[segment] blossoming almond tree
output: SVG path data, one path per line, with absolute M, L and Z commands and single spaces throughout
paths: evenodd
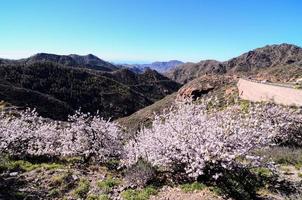
M 238 158 L 245 159 L 249 164 L 258 165 L 261 158 L 252 155 L 251 152 L 256 149 L 266 147 L 273 145 L 276 137 L 286 138 L 287 130 L 295 125 L 299 130 L 301 127 L 301 113 L 292 111 L 284 107 L 273 105 L 252 105 L 247 113 L 241 111 L 240 106 L 233 106 L 221 111 L 208 112 L 207 102 L 205 101 L 199 105 L 191 103 L 179 103 L 176 108 L 169 112 L 156 116 L 151 128 L 143 128 L 138 134 L 137 138 L 129 141 L 125 148 L 125 157 L 123 161 L 125 165 L 131 165 L 137 162 L 141 158 L 145 159 L 155 166 L 160 166 L 172 169 L 176 167 L 183 166 L 187 174 L 192 177 L 196 178 L 204 173 L 205 167 L 213 165 L 218 165 L 224 168 L 230 168 L 238 164 Z
M 60 157 L 80 156 L 88 159 L 92 158 L 99 161 L 106 161 L 106 159 L 119 156 L 123 148 L 122 143 L 122 132 L 115 123 L 110 122 L 96 116 L 92 116 L 78 112 L 74 115 L 69 117 L 68 122 L 62 122 L 49 120 L 39 117 L 34 110 L 27 110 L 19 113 L 19 116 L 9 115 L 2 113 L 0 116 L 0 153 L 7 153 L 10 155 L 22 157 L 27 156 L 37 156 Z

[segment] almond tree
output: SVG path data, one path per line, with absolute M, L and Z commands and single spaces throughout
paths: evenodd
M 92 159 L 103 162 L 112 157 L 117 157 L 120 155 L 123 148 L 122 143 L 122 132 L 115 123 L 110 122 L 98 117 L 78 112 L 74 115 L 69 117 L 68 122 L 54 121 L 40 117 L 37 114 L 34 110 L 26 110 L 16 115 L 9 115 L 3 112 L 0 116 L 0 153 L 8 153 L 9 155 L 22 157 L 31 156 L 63 157 L 80 156 L 86 159 Z
M 221 167 L 230 169 L 238 164 L 253 165 L 260 165 L 261 157 L 253 156 L 252 152 L 257 149 L 269 147 L 275 143 L 276 137 L 286 139 L 289 128 L 296 127 L 292 133 L 301 130 L 302 118 L 301 113 L 281 106 L 271 105 L 251 104 L 248 112 L 243 112 L 238 105 L 232 106 L 221 111 L 208 109 L 208 101 L 204 101 L 198 105 L 191 103 L 180 103 L 172 110 L 156 116 L 151 128 L 143 128 L 138 134 L 137 138 L 128 142 L 125 148 L 125 155 L 123 161 L 125 165 L 129 166 L 135 163 L 141 158 L 148 161 L 155 166 L 165 167 L 171 170 L 184 166 L 184 169 L 189 176 L 195 178 L 203 174 L 206 167 L 219 165 Z M 245 163 L 239 163 L 238 159 L 245 160 Z

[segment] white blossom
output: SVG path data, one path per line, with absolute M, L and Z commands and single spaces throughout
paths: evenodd
M 61 157 L 80 156 L 86 158 L 93 158 L 99 161 L 104 161 L 111 157 L 116 157 L 120 155 L 123 148 L 122 143 L 122 132 L 115 123 L 110 122 L 98 117 L 78 112 L 74 115 L 69 117 L 68 122 L 53 121 L 48 119 L 44 119 L 38 116 L 36 112 L 29 109 L 20 113 L 19 116 L 9 115 L 5 113 L 0 114 L 0 152 L 8 153 L 9 155 L 22 156 L 54 156 Z
M 300 113 L 281 106 L 260 104 L 251 104 L 248 113 L 243 112 L 238 105 L 232 106 L 220 111 L 208 111 L 208 101 L 205 101 L 198 105 L 186 102 L 178 104 L 175 109 L 156 116 L 151 128 L 144 128 L 140 130 L 137 137 L 126 144 L 123 162 L 126 166 L 132 165 L 142 158 L 148 161 L 153 165 L 172 169 L 176 166 L 184 166 L 188 175 L 195 178 L 204 173 L 205 168 L 210 165 L 219 165 L 224 168 L 230 169 L 239 162 L 237 158 L 245 159 L 251 164 L 255 165 L 259 164 L 261 158 L 250 154 L 253 150 L 273 145 L 276 137 L 283 138 L 287 137 L 287 130 L 296 125 L 302 122 Z

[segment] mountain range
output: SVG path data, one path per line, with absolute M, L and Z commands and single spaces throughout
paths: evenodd
M 163 110 L 159 100 L 170 94 L 174 93 L 171 98 L 166 98 L 161 101 L 168 106 L 174 99 L 175 93 L 179 90 L 181 94 L 190 95 L 195 91 L 199 94 L 206 92 L 201 90 L 218 90 L 223 94 L 226 85 L 235 85 L 237 79 L 231 78 L 244 76 L 265 78 L 270 80 L 288 82 L 302 77 L 302 48 L 289 44 L 281 44 L 279 45 L 268 45 L 248 52 L 224 62 L 213 60 L 204 60 L 197 63 L 185 63 L 178 65 L 181 61 L 158 62 L 154 64 L 162 70 L 169 69 L 164 76 L 151 68 L 150 65 L 142 65 L 138 74 L 134 72 L 133 67 L 115 65 L 100 59 L 93 55 L 80 56 L 75 54 L 67 55 L 60 55 L 40 53 L 25 59 L 16 60 L 0 59 L 0 99 L 12 105 L 23 108 L 27 107 L 36 108 L 41 116 L 57 119 L 64 120 L 76 110 L 80 109 L 84 112 L 96 113 L 99 109 L 100 115 L 107 119 L 111 118 L 116 119 L 127 116 L 137 123 L 141 113 L 151 113 L 147 106 L 157 102 L 150 110 Z M 134 118 L 129 115 L 145 107 Z
M 0 99 L 18 107 L 27 107 L 36 108 L 39 114 L 45 117 L 56 119 L 64 120 L 78 108 L 85 112 L 95 113 L 99 111 L 100 115 L 106 119 L 113 118 L 113 119 L 128 115 L 146 106 L 151 104 L 169 94 L 178 90 L 181 85 L 150 69 L 141 74 L 137 74 L 127 69 L 122 69 L 112 64 L 102 60 L 90 54 L 86 56 L 72 55 L 65 56 L 50 54 L 40 53 L 25 59 L 15 60 L 0 59 Z
M 11 63 L 18 64 L 27 64 L 27 65 L 39 62 L 51 62 L 67 66 L 79 68 L 84 68 L 97 70 L 106 71 L 113 71 L 119 69 L 118 67 L 95 56 L 91 54 L 90 54 L 83 56 L 78 55 L 74 54 L 68 55 L 60 55 L 45 53 L 38 53 L 28 58 L 17 60 L 0 59 L 0 64 L 13 64 Z
M 224 100 L 227 100 L 226 104 L 230 103 L 234 100 L 238 98 L 238 91 L 236 85 L 239 77 L 248 77 L 252 79 L 267 80 L 274 82 L 294 82 L 297 80 L 302 78 L 302 48 L 295 45 L 285 44 L 278 45 L 270 45 L 250 51 L 225 62 L 221 62 L 213 60 L 206 60 L 196 63 L 186 63 L 181 65 L 174 69 L 164 74 L 177 82 L 184 84 L 177 92 L 169 95 L 153 104 L 142 109 L 128 116 L 118 119 L 118 122 L 130 130 L 134 132 L 142 126 L 142 124 L 147 125 L 152 122 L 154 113 L 160 113 L 164 110 L 170 107 L 175 103 L 175 99 L 186 97 L 191 97 L 196 98 L 203 96 L 218 98 L 221 102 L 223 107 Z
M 255 49 L 236 57 L 224 62 L 213 60 L 203 60 L 197 63 L 186 63 L 179 66 L 165 73 L 166 76 L 180 83 L 185 83 L 198 77 L 205 74 L 218 74 L 245 73 L 243 72 L 249 73 L 257 71 L 262 69 L 280 66 L 289 65 L 302 66 L 302 48 L 295 45 L 288 44 L 284 44 L 286 43 L 278 45 L 268 45 L 264 47 Z

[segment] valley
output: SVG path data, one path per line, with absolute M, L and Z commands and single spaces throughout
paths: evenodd
M 73 55 L 65 56 L 50 54 L 38 54 L 27 59 L 15 60 L 0 60 L 0 97 L 2 110 L 0 118 L 0 150 L 1 154 L 0 165 L 0 199 L 132 199 L 136 200 L 155 199 L 193 199 L 299 199 L 302 191 L 301 150 L 301 138 L 302 115 L 299 105 L 285 106 L 281 101 L 270 101 L 271 98 L 254 100 L 261 90 L 251 88 L 248 84 L 242 89 L 236 84 L 242 80 L 264 87 L 282 87 L 291 90 L 295 94 L 300 92 L 301 66 L 302 50 L 297 45 L 281 44 L 258 48 L 226 62 L 204 61 L 197 63 L 185 63 L 163 74 L 147 67 L 142 73 L 111 64 L 92 55 L 82 56 Z M 289 98 L 289 93 L 280 89 L 276 89 L 282 100 Z M 241 94 L 240 90 L 255 92 L 247 98 Z M 290 88 L 283 86 L 288 84 L 294 85 Z M 268 88 L 267 93 L 274 91 Z

